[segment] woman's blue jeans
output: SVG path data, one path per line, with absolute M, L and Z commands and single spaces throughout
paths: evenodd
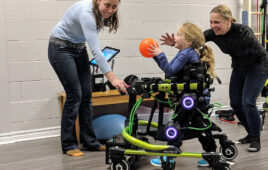
M 229 89 L 230 103 L 231 107 L 233 108 L 235 112 L 237 117 L 242 124 L 245 128 L 248 134 L 252 137 L 260 137 L 261 125 L 260 113 L 256 105 L 256 101 L 264 86 L 265 82 L 267 78 L 267 73 L 264 67 L 259 65 L 256 65 L 249 68 L 234 68 L 232 72 Z
M 80 140 L 84 148 L 95 149 L 99 148 L 100 144 L 96 138 L 93 128 L 92 121 L 93 114 L 91 98 L 92 98 L 92 90 L 91 75 L 88 56 L 86 48 L 82 49 L 77 49 L 62 45 L 51 43 L 49 43 L 48 52 L 48 58 L 60 81 L 63 86 L 66 93 L 66 100 L 63 109 L 61 123 L 61 140 L 62 148 L 63 152 L 73 149 L 77 149 L 78 145 L 75 128 L 75 120 L 79 114 L 80 136 Z

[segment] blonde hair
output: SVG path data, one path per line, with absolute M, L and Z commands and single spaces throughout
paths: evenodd
M 181 27 L 179 28 L 182 32 L 186 41 L 191 42 L 191 47 L 193 47 L 199 56 L 201 61 L 204 61 L 208 63 L 208 68 L 207 73 L 211 75 L 211 76 L 215 78 L 216 77 L 216 73 L 214 68 L 215 64 L 214 56 L 212 50 L 210 46 L 205 45 L 205 40 L 203 32 L 200 27 L 199 27 L 196 25 L 195 24 L 186 22 L 187 23 L 183 23 Z
M 104 19 L 102 19 L 102 17 L 100 13 L 98 5 L 97 0 L 95 0 L 91 1 L 93 2 L 93 9 L 92 9 L 95 16 L 96 21 L 97 29 L 101 29 L 105 27 L 109 27 L 109 32 L 113 32 L 112 31 L 116 32 L 119 26 L 118 12 L 116 11 L 111 17 Z M 119 0 L 119 4 L 120 2 L 120 0 Z
M 232 16 L 232 12 L 228 6 L 220 4 L 220 5 L 217 6 L 212 9 L 210 13 L 215 13 L 219 14 L 224 18 L 227 20 L 230 18 L 232 19 L 231 22 L 236 22 L 236 19 Z

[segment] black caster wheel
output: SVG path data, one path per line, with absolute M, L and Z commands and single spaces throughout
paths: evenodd
M 228 166 L 226 166 L 219 169 L 215 168 L 212 168 L 212 170 L 233 170 Z
M 169 162 L 168 157 L 166 161 L 166 162 L 162 164 L 162 166 L 163 170 L 174 170 L 176 165 L 176 162 L 175 161 L 172 163 Z M 163 159 L 164 158 L 160 158 L 162 162 L 164 162 Z
M 124 160 L 120 161 L 122 162 L 116 163 L 111 163 L 110 165 L 110 169 L 113 170 L 130 170 L 130 165 L 128 161 Z
M 232 169 L 228 166 L 218 169 L 214 168 L 211 169 L 213 170 L 230 170 Z
M 230 161 L 236 158 L 238 154 L 238 151 L 235 145 L 230 145 L 228 146 L 220 147 L 220 153 L 222 154 L 222 158 L 226 160 L 226 161 Z
M 175 165 L 171 165 L 169 166 L 163 167 L 163 170 L 174 170 L 175 168 L 176 167 L 172 167 Z

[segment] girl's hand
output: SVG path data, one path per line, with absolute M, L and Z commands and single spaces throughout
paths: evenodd
M 157 45 L 156 43 L 148 45 L 151 47 L 147 49 L 153 53 L 149 53 L 152 54 L 154 56 L 155 56 L 159 55 L 162 51 Z
M 161 35 L 160 41 L 164 42 L 160 45 L 165 45 L 174 46 L 175 42 L 175 37 L 173 32 L 171 35 L 167 33 L 165 35 Z

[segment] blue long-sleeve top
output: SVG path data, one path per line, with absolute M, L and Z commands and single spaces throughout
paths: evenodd
M 99 41 L 98 36 L 99 30 L 97 28 L 96 22 L 95 15 L 92 10 L 93 7 L 92 0 L 83 0 L 75 3 L 69 8 L 63 17 L 53 29 L 50 36 L 75 43 L 82 43 L 87 42 L 92 53 L 97 62 L 99 67 L 104 74 L 112 70 L 105 58 L 101 50 Z
M 168 77 L 173 76 L 181 70 L 185 64 L 193 62 L 199 61 L 199 58 L 197 54 L 193 48 L 191 47 L 182 50 L 178 52 L 174 58 L 169 62 L 168 63 L 167 57 L 166 57 L 164 52 L 161 53 L 153 58 L 157 63 L 159 67 L 163 70 L 167 78 Z

